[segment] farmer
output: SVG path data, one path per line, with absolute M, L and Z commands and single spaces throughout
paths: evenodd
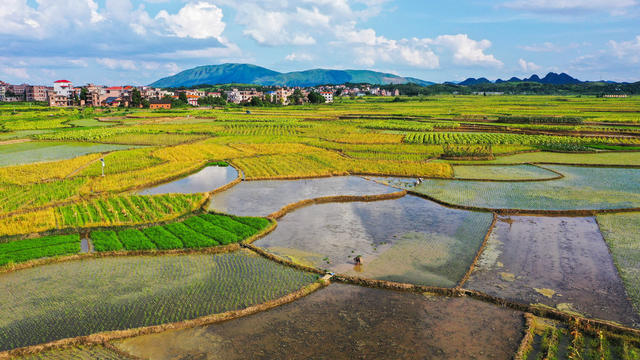
M 354 258 L 355 264 L 357 266 L 362 265 L 362 260 L 360 255 L 359 255 Z

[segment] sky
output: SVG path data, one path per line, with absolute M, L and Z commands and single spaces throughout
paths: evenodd
M 437 82 L 464 80 L 469 77 L 503 78 L 521 77 L 550 72 L 565 72 L 582 80 L 640 81 L 640 0 L 470 0 L 448 1 L 415 0 L 46 0 L 0 0 L 0 79 L 6 82 L 50 85 L 55 80 L 66 79 L 78 84 L 92 83 L 108 85 L 142 85 L 196 66 L 226 63 L 250 63 L 283 72 L 320 68 L 337 69 L 370 69 Z

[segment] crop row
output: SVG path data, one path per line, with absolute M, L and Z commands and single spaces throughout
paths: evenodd
M 80 240 L 78 234 L 70 235 L 48 236 L 39 238 L 7 242 L 8 243 L 0 243 L 0 266 L 6 265 L 12 263 L 17 263 L 40 258 L 77 253 L 80 251 Z
M 268 225 L 268 220 L 260 218 L 242 218 L 208 213 L 190 217 L 183 221 L 145 228 L 140 230 L 136 229 L 129 229 L 118 231 L 107 230 L 103 231 L 92 231 L 91 238 L 96 251 L 141 250 L 159 249 L 163 250 L 185 248 L 199 248 L 226 245 L 240 241 L 253 235 Z
M 408 143 L 427 144 L 448 144 L 452 143 L 459 144 L 510 144 L 533 145 L 566 144 L 584 145 L 593 144 L 618 144 L 622 143 L 635 144 L 640 144 L 640 139 L 624 138 L 594 137 L 581 137 L 559 136 L 511 134 L 499 133 L 409 133 L 404 137 L 404 141 Z

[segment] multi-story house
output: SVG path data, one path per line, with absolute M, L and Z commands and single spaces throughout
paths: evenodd
M 25 97 L 27 102 L 35 102 L 33 101 L 43 102 L 48 101 L 48 88 L 44 86 L 26 86 Z
M 325 103 L 333 103 L 333 92 L 323 91 L 325 92 L 320 92 L 320 96 L 321 94 L 325 99 Z

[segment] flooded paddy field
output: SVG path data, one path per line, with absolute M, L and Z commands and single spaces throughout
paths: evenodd
M 209 192 L 225 185 L 231 182 L 237 178 L 238 174 L 237 170 L 230 166 L 208 166 L 198 172 L 183 178 L 164 184 L 143 190 L 138 193 L 141 195 L 151 195 L 175 193 L 200 193 Z
M 308 206 L 288 214 L 280 220 L 276 230 L 253 244 L 296 262 L 337 272 L 371 278 L 427 285 L 452 287 L 463 277 L 480 247 L 492 221 L 491 213 L 471 212 L 447 208 L 415 196 L 406 196 L 400 199 L 371 202 L 333 203 Z M 355 266 L 354 257 L 360 255 L 363 260 L 362 266 Z
M 131 360 L 131 358 L 120 353 L 99 345 L 92 346 L 86 345 L 84 346 L 80 346 L 62 349 L 55 349 L 39 353 L 16 357 L 16 360 L 67 360 L 71 359 L 76 360 Z
M 594 218 L 532 217 L 511 216 L 499 218 L 475 269 L 465 287 L 485 292 L 495 296 L 525 303 L 548 305 L 565 311 L 576 312 L 585 316 L 608 320 L 631 326 L 640 326 L 640 317 L 634 311 L 626 295 L 624 287 Z
M 222 212 L 242 216 L 266 216 L 279 210 L 286 205 L 307 199 L 322 197 L 342 195 L 353 195 L 357 196 L 382 194 L 394 192 L 398 190 L 355 176 L 345 176 L 343 177 L 334 177 L 298 180 L 245 181 L 225 191 L 213 196 L 209 210 Z
M 0 351 L 62 339 L 112 330 L 120 330 L 176 322 L 227 311 L 240 309 L 281 297 L 315 281 L 318 276 L 284 267 L 244 250 L 228 254 L 98 258 L 47 265 L 0 275 Z
M 541 182 L 487 182 L 459 181 L 428 179 L 421 184 L 411 189 L 451 204 L 496 209 L 548 210 L 579 210 L 620 209 L 640 207 L 640 169 L 614 168 L 598 168 L 546 165 L 550 169 L 562 173 L 565 177 L 561 179 Z M 398 184 L 403 182 L 395 179 Z M 408 185 L 413 183 L 404 183 Z
M 104 144 L 80 142 L 64 142 L 42 141 L 29 141 L 4 145 L 0 145 L 0 166 L 5 166 L 26 164 L 38 162 L 51 161 L 68 159 L 87 154 L 133 148 L 137 146 L 127 145 Z
M 333 284 L 304 298 L 268 311 L 226 322 L 203 327 L 172 331 L 128 339 L 114 344 L 119 348 L 138 357 L 156 359 L 387 359 L 512 359 L 521 338 L 524 324 L 522 313 L 466 298 L 447 298 L 418 294 L 358 287 L 350 285 Z
M 495 165 L 477 166 L 455 165 L 454 167 L 454 177 L 457 179 L 475 179 L 498 180 L 521 180 L 544 179 L 550 179 L 558 177 L 558 174 L 535 165 L 525 165 L 503 166 Z

